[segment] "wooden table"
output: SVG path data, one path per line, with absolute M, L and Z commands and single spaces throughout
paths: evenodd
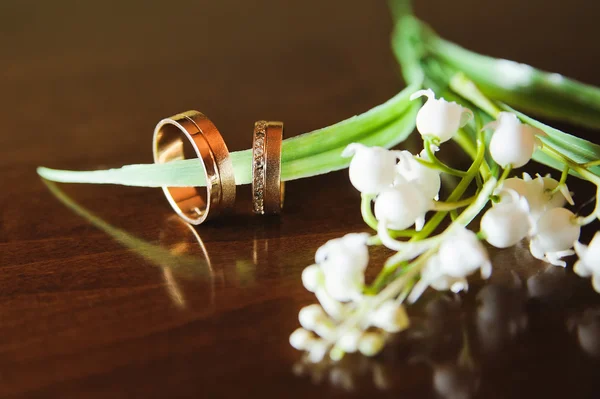
M 460 300 L 432 295 L 412 310 L 415 326 L 374 359 L 350 357 L 339 364 L 306 365 L 288 343 L 288 336 L 297 326 L 297 310 L 316 300 L 301 286 L 300 273 L 312 260 L 316 249 L 327 240 L 349 232 L 366 230 L 359 213 L 359 197 L 343 172 L 288 183 L 286 211 L 279 219 L 251 216 L 249 188 L 242 186 L 237 214 L 191 230 L 174 218 L 160 190 L 111 186 L 65 185 L 46 186 L 35 174 L 36 165 L 76 169 L 94 169 L 151 161 L 151 133 L 157 120 L 181 111 L 197 108 L 207 114 L 222 131 L 231 151 L 250 147 L 253 121 L 264 118 L 284 120 L 290 136 L 334 123 L 383 102 L 403 87 L 389 47 L 390 19 L 384 2 L 348 1 L 177 1 L 171 2 L 58 0 L 50 2 L 7 1 L 0 4 L 0 112 L 3 127 L 0 136 L 0 394 L 4 397 L 110 398 L 125 397 L 437 397 L 436 390 L 454 398 L 467 391 L 485 398 L 600 397 L 600 301 L 587 282 L 562 269 L 546 269 L 523 250 L 494 254 L 496 271 L 490 285 L 475 282 L 471 291 Z M 599 85 L 598 7 L 586 0 L 567 2 L 507 0 L 499 3 L 437 0 L 419 3 L 416 11 L 445 37 L 477 51 L 517 60 Z M 373 264 L 383 261 L 386 251 L 373 250 Z

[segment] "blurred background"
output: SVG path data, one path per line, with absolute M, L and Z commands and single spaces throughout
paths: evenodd
M 0 2 L 0 224 L 0 397 L 230 397 L 249 394 L 261 397 L 391 396 L 416 397 L 599 397 L 600 309 L 588 282 L 563 271 L 548 271 L 517 253 L 496 261 L 506 268 L 490 286 L 477 285 L 462 302 L 452 298 L 434 298 L 430 307 L 418 309 L 416 332 L 376 359 L 350 359 L 342 365 L 305 366 L 286 340 L 297 324 L 297 309 L 315 299 L 300 286 L 300 271 L 311 262 L 316 248 L 328 239 L 364 228 L 358 209 L 359 199 L 342 172 L 288 184 L 287 210 L 280 220 L 258 220 L 241 211 L 239 217 L 193 231 L 169 227 L 171 211 L 159 190 L 108 186 L 61 185 L 58 192 L 49 190 L 34 173 L 37 166 L 83 170 L 151 162 L 151 133 L 159 119 L 194 108 L 212 118 L 231 150 L 250 148 L 253 123 L 259 119 L 284 120 L 288 137 L 326 126 L 379 105 L 404 87 L 390 48 L 391 19 L 385 1 L 307 0 L 301 2 L 261 1 L 4 1 Z M 416 0 L 415 12 L 445 38 L 477 52 L 518 61 L 600 86 L 599 4 L 596 0 L 547 1 Z M 567 130 L 598 142 L 596 133 L 562 125 Z M 385 252 L 375 252 L 373 261 L 384 260 Z M 516 265 L 517 279 L 507 270 Z M 246 187 L 239 196 L 250 197 Z

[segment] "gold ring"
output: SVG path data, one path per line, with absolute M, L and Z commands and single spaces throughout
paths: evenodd
M 164 193 L 175 212 L 186 222 L 197 225 L 216 216 L 222 211 L 233 207 L 235 201 L 236 187 L 233 169 L 228 150 L 218 130 L 208 118 L 198 111 L 189 111 L 161 120 L 155 128 L 153 139 L 153 151 L 155 163 L 163 163 L 185 159 L 183 137 L 185 136 L 190 142 L 194 152 L 203 168 L 206 181 L 206 195 L 200 187 L 163 187 Z
M 252 195 L 253 211 L 257 214 L 279 214 L 283 206 L 284 196 L 284 184 L 281 180 L 281 152 L 283 132 L 283 123 L 271 121 L 258 121 L 255 123 L 253 136 Z

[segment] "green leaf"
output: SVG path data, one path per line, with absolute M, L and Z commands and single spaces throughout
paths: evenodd
M 420 82 L 406 88 L 388 101 L 366 112 L 322 129 L 284 140 L 282 144 L 282 180 L 290 180 L 317 175 L 344 168 L 348 166 L 350 159 L 340 157 L 341 152 L 350 143 L 357 142 L 389 148 L 396 145 L 405 139 L 414 128 L 414 120 L 420 102 L 410 102 L 409 96 L 420 87 Z M 188 159 L 163 164 L 129 165 L 114 169 L 93 171 L 68 171 L 40 167 L 37 171 L 39 175 L 47 180 L 66 183 L 119 184 L 123 185 L 153 187 L 170 186 L 206 186 L 201 162 L 197 159 Z M 249 184 L 252 178 L 251 171 L 252 154 L 251 149 L 230 153 L 237 184 Z
M 430 34 L 425 37 L 429 51 L 443 62 L 464 73 L 477 84 L 481 91 L 489 97 L 498 100 L 527 111 L 553 119 L 566 121 L 576 124 L 593 128 L 600 128 L 600 88 L 573 80 L 556 73 L 551 73 L 542 71 L 525 64 L 503 59 L 499 59 L 478 54 L 467 50 L 455 44 L 442 39 L 436 35 Z

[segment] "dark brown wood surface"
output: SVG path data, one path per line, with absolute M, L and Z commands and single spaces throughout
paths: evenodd
M 600 397 L 600 302 L 587 281 L 575 277 L 570 270 L 550 268 L 531 260 L 525 249 L 494 254 L 495 276 L 488 285 L 477 284 L 460 300 L 432 295 L 413 310 L 414 328 L 374 359 L 351 357 L 338 364 L 306 365 L 288 343 L 288 336 L 297 326 L 297 310 L 315 300 L 301 285 L 300 274 L 322 242 L 349 232 L 365 230 L 359 214 L 359 200 L 344 172 L 288 183 L 285 213 L 278 219 L 251 216 L 248 187 L 240 189 L 237 214 L 191 230 L 174 218 L 161 190 L 115 186 L 45 185 L 35 174 L 36 165 L 83 170 L 151 161 L 151 133 L 158 119 L 189 109 L 199 109 L 214 120 L 232 151 L 249 147 L 255 119 L 285 120 L 287 136 L 332 124 L 384 101 L 403 87 L 389 45 L 391 23 L 385 3 L 373 1 L 71 1 L 6 1 L 0 4 L 0 393 L 4 397 L 110 398 L 127 397 L 400 397 L 404 398 L 447 397 Z M 600 85 L 599 13 L 594 1 L 435 1 L 418 2 L 417 12 L 444 36 L 477 51 L 524 62 Z M 374 269 L 387 253 L 373 250 Z

